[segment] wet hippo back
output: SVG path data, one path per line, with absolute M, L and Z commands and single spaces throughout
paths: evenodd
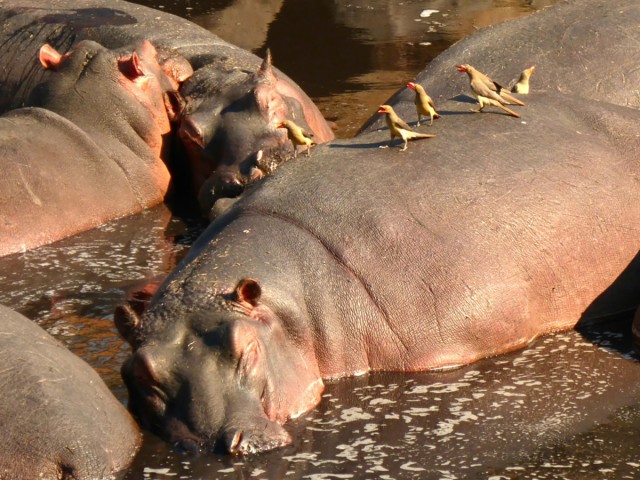
M 4 385 L 0 404 L 0 438 L 3 446 L 0 450 L 0 478 L 94 479 L 105 478 L 127 466 L 131 461 L 141 439 L 134 421 L 92 368 L 70 352 L 33 322 L 4 306 L 0 306 L 0 361 L 3 366 L 0 372 L 0 384 Z

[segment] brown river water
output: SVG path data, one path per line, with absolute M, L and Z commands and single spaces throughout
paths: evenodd
M 319 408 L 287 424 L 295 442 L 290 446 L 267 454 L 244 457 L 208 455 L 186 456 L 148 433 L 133 466 L 118 478 L 133 479 L 376 479 L 391 480 L 414 479 L 619 479 L 640 477 L 640 364 L 629 340 L 628 320 L 579 332 L 571 331 L 540 338 L 523 350 L 446 372 L 375 374 L 329 382 Z M 525 15 L 555 2 L 550 1 L 480 0 L 388 1 L 270 0 L 140 0 L 143 4 L 188 18 L 230 41 L 261 55 L 268 45 L 276 65 L 309 92 L 326 116 L 337 123 L 339 137 L 350 137 L 375 109 L 442 50 L 482 26 Z M 168 274 L 203 228 L 198 220 L 173 217 L 163 206 L 45 247 L 0 259 L 0 301 L 34 319 L 94 367 L 124 404 L 127 396 L 118 371 L 129 350 L 118 337 L 112 322 L 114 309 L 131 289 Z

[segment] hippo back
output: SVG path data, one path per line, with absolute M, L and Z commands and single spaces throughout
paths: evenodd
M 140 436 L 135 422 L 92 368 L 64 347 L 33 322 L 4 306 L 0 306 L 0 363 L 4 366 L 0 371 L 0 384 L 4 385 L 0 406 L 0 437 L 3 446 L 0 450 L 0 478 L 58 478 L 91 479 L 105 478 L 127 466 L 138 448 Z

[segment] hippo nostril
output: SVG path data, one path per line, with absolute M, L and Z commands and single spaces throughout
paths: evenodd
M 232 176 L 231 175 L 220 178 L 220 189 L 219 196 L 224 197 L 230 197 L 232 198 L 240 195 L 244 191 L 244 187 L 242 183 L 238 177 L 234 175 Z
M 139 350 L 135 357 L 133 365 L 132 372 L 138 384 L 146 390 L 152 391 L 162 398 L 164 399 L 165 395 L 159 387 L 159 381 L 155 364 L 150 356 Z
M 258 168 L 254 166 L 251 170 L 249 175 L 250 181 L 256 181 L 262 179 L 264 176 L 264 172 Z

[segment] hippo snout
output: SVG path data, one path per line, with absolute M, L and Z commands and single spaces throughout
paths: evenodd
M 167 395 L 161 386 L 161 381 L 158 372 L 158 362 L 143 350 L 139 350 L 122 368 L 122 375 L 130 393 L 129 408 L 144 428 L 150 428 L 158 419 L 163 417 L 166 411 L 167 401 Z
M 291 438 L 288 432 L 279 424 L 264 418 L 252 418 L 248 428 L 242 428 L 226 427 L 222 440 L 226 452 L 233 454 L 252 454 L 267 451 L 287 445 L 291 442 Z
M 208 213 L 218 199 L 225 198 L 235 198 L 241 195 L 245 188 L 246 181 L 243 180 L 238 172 L 224 171 L 226 172 L 215 172 L 203 185 L 198 194 L 198 201 L 202 212 Z

